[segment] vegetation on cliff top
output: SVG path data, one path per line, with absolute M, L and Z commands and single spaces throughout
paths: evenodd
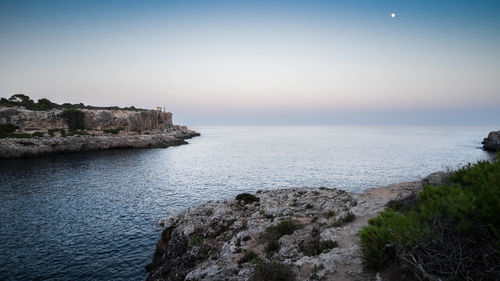
M 0 139 L 5 138 L 26 138 L 41 137 L 45 136 L 43 132 L 25 133 L 15 133 L 15 132 L 18 128 L 19 127 L 9 124 L 0 124 Z
M 105 107 L 100 107 L 85 105 L 83 103 L 73 104 L 68 103 L 60 104 L 55 103 L 45 98 L 40 99 L 35 103 L 30 97 L 23 94 L 16 94 L 7 99 L 5 98 L 0 98 L 0 106 L 9 107 L 21 106 L 27 109 L 32 110 L 40 110 L 63 109 L 99 109 L 116 110 L 120 109 L 137 111 L 146 110 L 144 109 L 135 108 L 134 106 L 121 108 L 117 106 Z
M 421 280 L 496 280 L 500 274 L 500 197 L 500 154 L 493 162 L 481 161 L 473 165 L 469 165 L 454 172 L 447 183 L 439 186 L 426 186 L 419 195 L 391 202 L 383 213 L 369 221 L 369 225 L 359 232 L 366 266 L 371 269 L 392 271 L 394 280 L 415 278 Z

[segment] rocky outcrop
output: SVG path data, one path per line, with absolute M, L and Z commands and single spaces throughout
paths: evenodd
M 53 129 L 67 129 L 68 126 L 62 116 L 62 110 L 39 111 L 29 110 L 19 107 L 0 107 L 0 125 L 5 124 L 11 124 L 19 128 L 18 131 L 22 132 L 39 131 Z
M 56 109 L 42 111 L 30 110 L 20 107 L 2 107 L 0 111 L 0 125 L 12 125 L 18 128 L 15 132 L 0 138 L 0 158 L 11 158 L 28 157 L 59 153 L 65 153 L 123 148 L 143 148 L 166 147 L 188 143 L 184 140 L 200 134 L 183 126 L 173 125 L 171 113 L 152 110 L 98 109 L 78 109 L 78 129 L 70 128 L 68 120 L 64 114 L 64 110 Z
M 451 172 L 439 171 L 430 174 L 424 178 L 422 180 L 423 185 L 434 185 L 434 186 L 442 184 L 446 182 L 452 174 Z
M 129 110 L 119 109 L 115 110 L 99 109 L 79 109 L 83 115 L 83 123 L 81 129 L 97 131 L 119 128 L 123 128 L 128 131 L 144 132 L 155 131 L 166 131 L 174 128 L 172 120 L 172 113 L 153 110 Z M 55 109 L 44 111 L 32 110 L 28 110 L 21 107 L 0 107 L 0 124 L 11 124 L 19 128 L 19 132 L 42 131 L 52 129 L 68 129 L 68 125 L 63 115 L 64 110 L 59 109 Z
M 483 144 L 483 148 L 488 151 L 500 151 L 500 131 L 493 131 L 489 133 L 487 138 L 484 139 L 482 143 Z
M 289 268 L 298 280 L 380 280 L 374 272 L 363 271 L 358 233 L 368 220 L 382 211 L 389 200 L 419 192 L 424 187 L 422 181 L 390 185 L 386 187 L 367 190 L 364 194 L 350 193 L 338 189 L 318 188 L 296 188 L 262 191 L 257 192 L 258 201 L 251 203 L 234 200 L 211 201 L 159 220 L 157 224 L 165 228 L 157 245 L 153 260 L 146 268 L 149 273 L 147 280 L 190 280 L 251 280 L 258 264 L 272 261 L 281 263 Z M 275 251 L 270 251 L 266 238 L 270 229 L 279 227 L 285 221 L 297 223 L 300 227 L 291 233 L 278 237 Z M 435 183 L 446 178 L 443 174 L 427 178 L 427 182 Z
M 15 158 L 41 156 L 41 155 L 79 152 L 125 148 L 154 148 L 174 146 L 188 143 L 184 140 L 200 135 L 193 131 L 185 129 L 180 129 L 167 132 L 161 132 L 153 134 L 119 134 L 115 135 L 111 134 L 91 135 L 77 135 L 65 137 L 47 137 L 23 139 L 24 138 L 12 138 L 0 139 L 0 158 Z

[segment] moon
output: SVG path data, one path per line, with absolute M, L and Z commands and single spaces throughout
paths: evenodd
M 391 17 L 394 18 L 395 18 L 396 14 L 395 13 L 391 13 Z

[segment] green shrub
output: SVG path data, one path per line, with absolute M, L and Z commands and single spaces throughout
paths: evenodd
M 15 132 L 18 128 L 17 126 L 10 124 L 0 124 L 0 134 L 6 134 Z
M 202 243 L 204 239 L 204 237 L 203 236 L 199 234 L 196 234 L 192 236 L 189 241 L 189 246 L 192 247 L 200 246 Z
M 206 215 L 204 216 L 211 216 L 213 213 L 213 209 L 211 208 L 209 209 L 207 209 L 204 214 Z
M 66 121 L 70 130 L 84 129 L 84 114 L 81 110 L 74 108 L 68 108 L 63 111 L 62 115 L 63 117 Z
M 271 256 L 275 253 L 279 251 L 280 247 L 279 243 L 277 239 L 269 239 L 267 243 L 264 250 L 267 255 L 267 256 Z
M 416 206 L 418 202 L 418 199 L 416 193 L 413 193 L 408 196 L 402 198 L 391 200 L 387 203 L 386 207 L 390 208 L 396 211 L 405 212 L 410 210 Z
M 32 138 L 33 136 L 31 134 L 27 133 L 11 133 L 13 134 L 9 134 L 1 136 L 1 138 Z
M 40 137 L 44 137 L 45 134 L 42 132 L 35 132 L 31 134 L 29 133 L 14 133 L 18 128 L 18 127 L 11 124 L 1 124 L 0 127 L 0 138 L 27 138 Z
M 249 204 L 255 202 L 259 202 L 260 200 L 260 198 L 254 195 L 247 193 L 241 193 L 236 196 L 236 200 L 239 201 L 243 201 L 245 205 L 246 204 Z
M 44 137 L 45 135 L 45 133 L 41 132 L 34 132 L 33 134 L 32 132 L 32 137 Z
M 369 225 L 360 231 L 361 244 L 365 266 L 368 268 L 377 270 L 383 267 L 393 260 L 395 252 L 394 243 L 398 243 L 402 245 L 410 246 L 417 240 L 430 233 L 428 226 L 422 224 L 417 213 L 413 212 L 407 214 L 403 214 L 396 212 L 392 209 L 388 209 L 375 218 L 369 220 Z
M 23 94 L 15 94 L 8 99 L 2 98 L 0 100 L 0 105 L 3 106 L 11 107 L 16 106 L 22 106 L 30 110 L 47 110 L 59 107 L 56 103 L 52 103 L 52 102 L 45 98 L 39 99 L 37 103 L 34 102 L 30 97 Z
M 330 251 L 334 248 L 338 247 L 338 245 L 337 241 L 328 240 L 320 241 L 319 238 L 316 242 L 311 245 L 309 245 L 303 253 L 307 256 L 316 256 L 322 253 L 325 253 Z
M 259 257 L 258 256 L 255 252 L 251 251 L 246 251 L 240 258 L 238 261 L 238 264 L 242 264 L 248 262 L 250 262 L 255 259 Z
M 297 222 L 293 220 L 289 219 L 286 220 L 284 220 L 277 224 L 275 228 L 274 227 L 270 227 L 269 226 L 268 231 L 275 231 L 279 234 L 279 238 L 285 235 L 290 235 L 296 230 L 301 228 L 302 226 Z
M 331 210 L 329 211 L 325 214 L 325 217 L 330 218 L 334 216 L 335 216 L 335 211 Z
M 16 94 L 12 96 L 8 99 L 8 100 L 12 106 L 22 106 L 28 109 L 34 109 L 34 105 L 35 105 L 34 101 L 32 100 L 27 96 L 23 94 Z
M 35 103 L 29 96 L 22 94 L 15 94 L 8 99 L 4 98 L 0 98 L 0 106 L 11 107 L 18 106 L 22 106 L 30 110 L 48 110 L 56 108 L 61 109 L 95 109 L 116 110 L 121 109 L 135 111 L 143 111 L 146 109 L 138 109 L 133 106 L 121 108 L 117 106 L 100 107 L 94 106 L 85 105 L 82 103 L 74 103 L 76 104 L 66 103 L 61 104 L 54 103 L 49 100 L 45 98 L 40 99 Z
M 324 269 L 325 269 L 324 265 L 322 264 L 321 263 L 318 267 L 315 263 L 312 271 L 312 273 L 315 273 Z
M 313 205 L 308 203 L 307 205 L 306 203 L 306 209 L 312 209 L 314 206 Z
M 9 107 L 17 106 L 16 105 L 16 103 L 9 100 L 5 98 L 0 98 L 0 106 Z
M 481 161 L 473 165 L 468 165 L 453 173 L 448 183 L 438 186 L 428 186 L 415 198 L 407 198 L 401 201 L 389 203 L 388 208 L 378 216 L 369 221 L 369 225 L 360 231 L 361 243 L 365 265 L 369 268 L 378 270 L 396 265 L 410 270 L 419 280 L 430 274 L 442 279 L 465 280 L 495 280 L 493 276 L 500 276 L 500 268 L 496 265 L 500 264 L 500 199 L 500 168 L 499 155 L 493 162 Z
M 280 246 L 278 240 L 283 236 L 292 234 L 296 230 L 302 227 L 299 223 L 291 219 L 287 219 L 282 221 L 276 225 L 268 227 L 264 233 L 262 233 L 260 238 L 267 243 L 265 250 L 268 255 L 269 256 L 278 251 Z
M 6 138 L 11 136 L 18 128 L 18 127 L 11 124 L 0 124 L 0 138 Z
M 57 108 L 58 105 L 45 98 L 41 98 L 43 99 L 39 99 L 37 103 L 34 104 L 34 109 L 41 110 L 48 110 L 52 109 Z
M 227 242 L 231 241 L 235 235 L 231 233 L 227 235 L 226 236 L 224 240 Z
M 290 266 L 286 265 L 276 262 L 261 262 L 256 265 L 254 272 L 250 280 L 253 281 L 292 281 L 297 280 L 294 273 Z

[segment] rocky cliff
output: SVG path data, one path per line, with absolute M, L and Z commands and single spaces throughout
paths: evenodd
M 421 181 L 391 185 L 387 187 L 368 190 L 362 194 L 350 193 L 338 189 L 318 188 L 297 188 L 261 191 L 254 195 L 239 196 L 234 200 L 215 201 L 204 204 L 160 220 L 157 224 L 165 228 L 157 245 L 153 260 L 146 268 L 149 273 L 148 281 L 167 280 L 203 280 L 207 281 L 232 280 L 383 280 L 385 275 L 363 271 L 358 231 L 373 217 L 383 210 L 389 200 L 404 197 L 421 190 L 424 184 L 439 184 L 449 175 L 441 172 L 433 174 Z
M 155 131 L 167 131 L 174 128 L 172 120 L 172 113 L 153 110 L 127 110 L 119 109 L 115 110 L 97 109 L 78 109 L 77 112 L 81 112 L 80 129 L 91 130 L 95 131 L 122 128 L 128 131 L 144 132 Z M 65 110 L 59 109 L 54 109 L 42 111 L 40 110 L 30 110 L 20 107 L 0 107 L 0 124 L 11 124 L 17 127 L 19 132 L 24 132 L 41 131 L 53 129 L 69 129 L 68 121 L 64 114 Z
M 0 158 L 14 158 L 35 156 L 58 153 L 64 153 L 121 148 L 132 148 L 165 147 L 175 145 L 186 144 L 185 140 L 200 135 L 184 126 L 177 126 L 172 123 L 172 113 L 153 110 L 99 109 L 90 109 L 86 108 L 72 109 L 29 110 L 24 107 L 0 107 L 0 153 Z
M 492 151 L 500 151 L 500 131 L 493 131 L 488 134 L 488 137 L 483 140 L 483 147 L 485 150 Z

